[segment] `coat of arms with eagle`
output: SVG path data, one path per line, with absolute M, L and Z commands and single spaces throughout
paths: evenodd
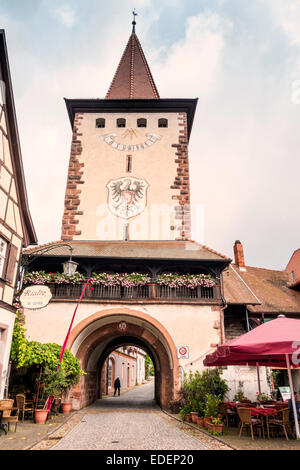
M 128 219 L 140 214 L 146 208 L 146 199 L 148 184 L 145 180 L 132 177 L 125 177 L 113 180 L 112 180 L 107 184 L 108 192 L 109 190 L 108 203 L 110 211 L 117 216 L 124 219 Z

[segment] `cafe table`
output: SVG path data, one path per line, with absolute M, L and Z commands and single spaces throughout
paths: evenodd
M 256 407 L 251 407 L 251 415 L 256 416 L 265 416 L 263 417 L 270 416 L 275 416 L 279 413 L 278 412 L 275 407 L 271 408 L 271 407 L 266 408 Z

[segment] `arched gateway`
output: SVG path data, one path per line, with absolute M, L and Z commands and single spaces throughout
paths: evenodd
M 179 366 L 174 343 L 170 335 L 163 325 L 149 315 L 137 310 L 125 308 L 119 308 L 100 311 L 84 319 L 73 330 L 69 339 L 68 347 L 79 359 L 82 367 L 86 372 L 77 387 L 72 391 L 71 395 L 74 408 L 79 409 L 92 403 L 102 395 L 101 388 L 101 374 L 105 360 L 112 351 L 125 344 L 130 344 L 138 346 L 147 351 L 155 365 L 155 397 L 157 401 L 163 408 L 167 408 L 171 400 L 176 399 L 179 389 Z M 120 331 L 118 325 L 125 321 L 126 329 Z

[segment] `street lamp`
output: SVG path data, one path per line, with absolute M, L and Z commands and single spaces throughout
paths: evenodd
M 63 268 L 63 274 L 69 277 L 73 276 L 76 272 L 78 264 L 72 260 L 72 255 L 71 255 L 69 260 L 68 260 L 63 263 L 62 262 Z

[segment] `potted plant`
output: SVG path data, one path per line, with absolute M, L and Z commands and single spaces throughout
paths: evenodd
M 208 427 L 210 420 L 210 414 L 208 405 L 206 405 L 205 410 L 203 421 L 204 427 L 208 429 L 209 425 Z
M 211 427 L 210 425 L 212 421 L 211 420 L 219 415 L 219 408 L 221 401 L 221 399 L 217 396 L 212 395 L 214 394 L 207 394 L 206 397 L 205 413 L 204 422 L 205 427 L 208 429 Z
M 72 384 L 72 380 L 70 380 L 69 376 L 70 374 L 66 373 L 62 368 L 53 370 L 48 367 L 46 367 L 43 372 L 41 379 L 42 386 L 44 392 L 48 397 L 52 396 L 55 400 L 61 397 L 63 393 L 66 393 L 69 388 Z M 71 411 L 72 403 L 62 403 L 62 409 L 63 413 L 67 413 Z M 44 412 L 46 408 L 48 403 L 49 398 L 48 398 L 44 406 Z M 40 414 L 39 410 L 35 410 Z
M 204 417 L 205 407 L 203 403 L 199 403 L 198 408 L 197 425 L 200 427 L 204 427 Z
M 210 430 L 211 430 L 213 434 L 220 435 L 224 434 L 223 433 L 223 423 L 221 418 L 221 414 L 217 414 L 219 415 L 215 417 L 211 416 L 210 421 Z
M 62 403 L 61 404 L 61 409 L 63 414 L 68 414 L 72 409 L 72 402 L 64 402 Z
M 192 422 L 196 424 L 197 423 L 198 411 L 198 404 L 196 399 L 194 398 L 192 398 L 191 401 L 191 411 L 192 409 L 191 413 L 190 411 L 191 417 Z
M 190 404 L 187 403 L 184 407 L 181 408 L 179 413 L 183 419 L 184 420 L 188 422 L 191 422 L 191 408 Z
M 247 400 L 247 398 L 244 394 L 243 389 L 243 385 L 244 385 L 243 381 L 239 381 L 239 385 L 237 393 L 234 396 L 233 401 L 237 402 L 241 402 L 245 400 Z
M 36 408 L 35 411 L 34 416 L 34 420 L 36 424 L 45 424 L 46 421 L 48 416 L 48 411 L 45 407 L 40 409 Z

